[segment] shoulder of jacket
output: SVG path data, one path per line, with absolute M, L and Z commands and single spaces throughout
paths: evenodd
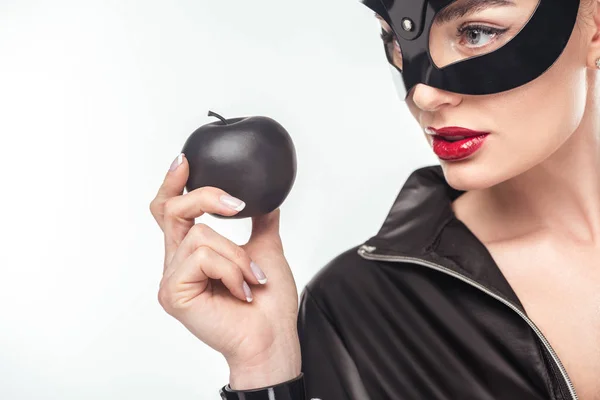
M 318 295 L 331 289 L 332 285 L 335 286 L 348 283 L 348 281 L 359 279 L 364 275 L 371 273 L 372 262 L 361 257 L 358 253 L 359 244 L 344 251 L 333 258 L 322 267 L 311 279 L 306 286 L 313 297 Z
M 379 261 L 374 261 L 363 258 L 357 252 L 362 243 L 346 250 L 336 256 L 321 268 L 306 285 L 301 295 L 307 297 L 325 308 L 343 306 L 351 302 L 358 301 L 368 295 L 369 291 L 379 291 L 383 281 L 387 279 Z M 400 263 L 396 263 L 398 268 Z

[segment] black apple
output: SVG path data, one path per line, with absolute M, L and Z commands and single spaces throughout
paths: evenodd
M 185 143 L 182 150 L 189 163 L 190 171 L 186 186 L 188 192 L 200 187 L 209 186 L 217 187 L 244 201 L 246 205 L 244 209 L 232 217 L 210 214 L 218 218 L 245 218 L 269 213 L 281 205 L 291 190 L 296 176 L 296 154 L 294 145 L 288 132 L 275 120 L 262 116 L 242 117 L 226 119 L 210 110 L 207 116 L 214 116 L 222 120 L 203 125 L 192 133 Z

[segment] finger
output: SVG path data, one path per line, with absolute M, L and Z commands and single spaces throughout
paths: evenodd
M 190 230 L 177 249 L 169 265 L 163 274 L 168 277 L 174 272 L 175 268 L 179 265 L 197 249 L 203 246 L 209 247 L 238 266 L 242 272 L 246 281 L 253 284 L 265 284 L 267 279 L 264 273 L 251 259 L 245 250 L 229 239 L 221 235 L 206 224 L 199 223 L 193 226 Z
M 280 235 L 280 208 L 278 208 L 267 214 L 252 217 L 252 229 L 249 242 L 260 241 L 265 241 L 276 244 L 280 247 L 282 247 Z
M 224 257 L 209 247 L 201 246 L 188 257 L 183 262 L 165 282 L 171 290 L 178 290 L 181 286 L 202 283 L 210 279 L 220 280 L 229 290 L 233 295 L 243 301 L 248 302 L 252 301 L 252 293 L 249 287 L 244 288 L 245 279 L 242 272 L 238 266 L 230 260 Z
M 184 195 L 173 197 L 167 200 L 164 207 L 164 220 L 163 220 L 165 236 L 165 266 L 171 263 L 172 257 L 194 223 L 195 218 L 199 217 L 206 212 L 228 216 L 236 215 L 246 204 L 242 202 L 236 209 L 226 204 L 232 204 L 232 198 L 223 190 L 215 187 L 205 186 L 194 190 Z
M 171 166 L 164 179 L 155 197 L 150 204 L 150 211 L 162 230 L 164 231 L 164 226 L 163 222 L 164 218 L 164 205 L 167 200 L 171 198 L 182 194 L 189 175 L 189 165 L 184 154 L 180 152 L 180 155 L 172 162 Z

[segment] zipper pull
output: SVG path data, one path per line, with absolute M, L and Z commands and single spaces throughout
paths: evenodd
M 359 253 L 370 253 L 377 249 L 376 248 L 375 246 L 371 246 L 364 244 L 360 246 L 360 247 L 358 250 Z

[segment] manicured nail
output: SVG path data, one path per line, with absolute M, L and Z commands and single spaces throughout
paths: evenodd
M 170 171 L 174 171 L 182 162 L 183 158 L 183 153 L 180 153 L 177 157 L 172 163 L 169 169 Z
M 245 206 L 245 202 L 237 198 L 227 195 L 221 195 L 220 198 L 220 202 L 225 205 L 237 211 L 241 211 Z
M 257 264 L 253 261 L 252 260 L 250 265 L 253 273 L 259 282 L 260 284 L 264 284 L 268 281 L 264 273 Z
M 252 302 L 253 299 L 252 294 L 252 293 L 249 286 L 245 280 L 243 283 L 243 288 L 246 298 L 247 302 Z

